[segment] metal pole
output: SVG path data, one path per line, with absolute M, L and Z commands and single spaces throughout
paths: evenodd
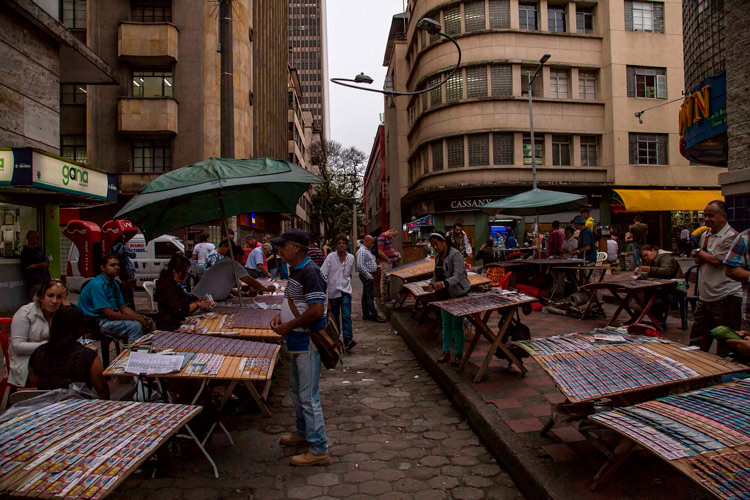
M 537 186 L 535 157 L 536 153 L 533 120 L 533 105 L 532 96 L 533 92 L 532 89 L 533 81 L 536 76 L 536 72 L 529 83 L 528 90 L 529 113 L 530 121 L 530 130 L 531 152 L 532 180 L 532 188 L 536 190 Z M 534 236 L 536 240 L 538 233 L 538 216 L 535 212 L 534 221 Z
M 220 117 L 221 123 L 221 158 L 234 158 L 234 111 L 233 88 L 233 54 L 232 31 L 232 0 L 220 0 L 220 35 L 221 57 Z
M 357 213 L 356 196 L 353 199 L 353 209 L 352 232 L 352 239 L 351 246 L 352 254 L 356 254 L 357 230 Z
M 230 257 L 232 261 L 232 266 L 235 278 L 235 284 L 238 289 L 239 305 L 241 309 L 242 306 L 242 292 L 241 287 L 239 284 L 239 280 L 235 264 L 234 250 L 233 249 L 234 245 L 234 241 L 229 237 L 228 226 L 226 220 L 227 219 L 223 199 L 223 194 L 219 193 L 219 200 L 220 212 L 223 228 L 224 226 L 224 232 L 227 236 L 227 239 L 229 243 L 229 249 Z

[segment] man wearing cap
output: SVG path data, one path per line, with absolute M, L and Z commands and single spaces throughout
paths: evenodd
M 572 222 L 579 232 L 578 243 L 578 248 L 572 253 L 581 257 L 587 262 L 596 262 L 597 254 L 596 244 L 593 233 L 586 225 L 586 219 L 581 215 L 577 215 Z
M 282 436 L 280 443 L 284 446 L 308 445 L 309 449 L 304 454 L 292 456 L 290 461 L 293 466 L 326 465 L 329 461 L 328 443 L 319 393 L 319 380 L 321 368 L 320 354 L 311 345 L 307 331 L 320 331 L 326 327 L 326 310 L 327 284 L 317 265 L 308 256 L 310 237 L 305 231 L 293 229 L 272 240 L 282 260 L 289 265 L 290 272 L 281 313 L 271 321 L 271 326 L 276 333 L 283 337 L 292 356 L 290 372 L 290 394 L 295 410 L 295 432 Z

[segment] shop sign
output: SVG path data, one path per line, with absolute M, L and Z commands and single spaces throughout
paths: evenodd
M 35 151 L 33 155 L 33 175 L 32 184 L 36 187 L 40 187 L 104 200 L 108 200 L 111 183 L 108 174 L 96 171 L 71 162 L 66 161 Z
M 484 205 L 491 202 L 495 198 L 463 198 L 459 199 L 451 199 L 435 200 L 435 212 L 470 211 L 479 210 Z
M 409 223 L 408 226 L 409 229 L 420 227 L 429 227 L 434 226 L 434 219 L 432 215 L 428 215 L 417 220 Z
M 0 184 L 10 184 L 12 180 L 13 174 L 13 169 L 14 163 L 13 152 L 11 148 L 5 148 L 0 150 Z
M 722 137 L 727 131 L 726 90 L 726 73 L 722 72 L 717 75 L 706 79 L 689 94 L 681 106 L 679 116 L 680 152 L 689 159 L 701 163 L 720 166 L 725 166 L 727 161 L 721 145 Z

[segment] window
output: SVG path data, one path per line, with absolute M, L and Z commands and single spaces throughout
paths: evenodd
M 168 23 L 172 22 L 172 0 L 131 0 L 132 14 L 132 20 L 135 22 Z
M 155 259 L 171 259 L 180 249 L 175 246 L 170 240 L 166 242 L 155 242 L 154 247 Z
M 631 133 L 629 136 L 629 143 L 630 163 L 636 165 L 668 165 L 667 144 L 667 134 L 639 134 Z
M 492 95 L 496 97 L 512 96 L 512 65 L 491 65 L 491 81 Z
M 439 171 L 443 170 L 443 144 L 442 140 L 431 143 L 432 163 L 432 171 Z
M 569 98 L 569 80 L 567 71 L 557 70 L 552 70 L 550 73 L 550 97 L 557 98 Z
M 570 165 L 570 141 L 569 136 L 563 135 L 552 135 L 552 161 L 554 166 L 566 166 Z
M 495 133 L 493 136 L 493 164 L 498 165 L 512 165 L 514 162 L 514 135 L 511 133 Z
M 138 173 L 163 173 L 171 170 L 171 140 L 135 140 L 133 143 L 133 172 Z
M 455 102 L 463 98 L 463 80 L 462 71 L 460 68 L 452 77 L 447 80 L 446 85 L 446 102 Z
M 576 13 L 577 33 L 582 34 L 594 34 L 594 12 L 593 8 L 578 7 L 577 5 Z
M 597 77 L 595 72 L 589 72 L 579 71 L 579 98 L 585 100 L 597 100 Z
M 455 5 L 455 6 L 448 8 L 443 11 L 445 28 L 445 33 L 452 35 L 461 34 L 461 28 L 460 5 Z
M 490 29 L 501 29 L 510 27 L 510 4 L 509 0 L 489 0 Z
M 633 97 L 667 99 L 667 93 L 666 70 L 663 68 L 654 68 L 627 66 L 627 79 L 628 97 Z
M 598 137 L 594 136 L 581 136 L 580 140 L 581 146 L 581 166 L 598 166 Z
M 531 142 L 530 135 L 525 134 L 523 138 L 523 165 L 531 165 L 532 160 L 531 151 Z M 535 164 L 539 165 L 542 163 L 544 140 L 543 136 L 541 137 L 535 134 Z
M 548 6 L 548 32 L 559 32 L 564 33 L 566 30 L 566 25 L 565 20 L 566 16 L 565 7 L 559 6 Z
M 423 92 L 425 93 L 420 94 L 421 98 L 421 111 L 423 112 L 427 110 L 428 108 L 428 99 L 429 97 L 427 92 Z M 427 85 L 424 83 L 418 87 L 419 90 L 423 90 L 427 88 Z
M 528 96 L 528 89 L 530 81 L 534 75 L 537 69 L 536 67 L 521 67 L 521 74 L 522 96 Z M 541 81 L 542 79 L 540 75 L 537 75 L 533 82 L 532 87 L 533 96 L 541 97 Z
M 662 2 L 648 2 L 625 0 L 625 28 L 629 31 L 638 31 L 656 33 L 664 33 L 664 7 Z
M 63 84 L 61 87 L 61 105 L 86 105 L 86 96 L 87 92 L 84 85 L 77 85 Z
M 427 17 L 435 21 L 439 24 L 441 23 L 440 16 L 440 11 L 433 11 L 429 13 L 428 12 Z M 435 33 L 436 34 L 429 34 L 429 44 L 437 42 L 441 38 L 439 34 Z
M 434 107 L 440 105 L 442 102 L 442 86 L 439 86 L 430 91 L 430 107 Z M 441 79 L 440 75 L 435 75 L 429 79 L 429 86 L 431 87 L 436 85 L 440 83 Z
M 520 29 L 533 30 L 537 30 L 537 7 L 536 3 L 531 4 L 525 3 L 519 3 L 519 25 Z
M 422 173 L 424 174 L 428 174 L 429 172 L 429 155 L 428 148 L 425 146 L 421 148 L 421 153 Z
M 489 134 L 473 134 L 468 136 L 469 148 L 469 166 L 484 166 L 490 164 L 489 157 Z
M 172 97 L 173 73 L 171 69 L 155 69 L 153 70 L 134 70 L 132 81 L 132 96 L 148 98 L 155 97 Z
M 87 18 L 86 15 L 86 0 L 62 0 L 60 12 L 61 21 L 66 28 L 71 30 L 78 29 L 86 29 Z
M 87 142 L 85 133 L 78 135 L 61 135 L 61 156 L 81 163 L 88 163 L 87 152 L 86 150 Z
M 467 91 L 467 98 L 484 97 L 488 96 L 487 76 L 487 69 L 485 65 L 472 67 L 466 69 Z
M 486 29 L 485 14 L 485 4 L 484 0 L 479 1 L 467 2 L 464 4 L 465 22 L 465 32 L 471 32 L 484 30 Z
M 464 167 L 464 141 L 463 136 L 449 138 L 447 141 L 448 153 L 448 168 L 460 168 Z

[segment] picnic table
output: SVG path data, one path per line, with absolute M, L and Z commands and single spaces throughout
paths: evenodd
M 677 469 L 718 498 L 725 499 L 750 499 L 750 390 L 750 382 L 738 381 L 678 395 L 672 395 L 632 406 L 596 414 L 590 417 L 592 421 L 619 434 L 621 439 L 608 460 L 595 476 L 591 489 L 596 490 L 619 468 L 633 450 L 638 446 L 648 450 Z
M 567 400 L 557 405 L 551 419 L 542 431 L 542 435 L 548 433 L 559 419 L 577 420 L 593 413 L 594 403 L 606 399 L 614 406 L 626 406 L 650 399 L 665 391 L 682 392 L 700 387 L 727 374 L 745 371 L 748 367 L 663 338 L 630 335 L 620 330 L 598 329 L 588 333 L 578 333 L 513 343 L 528 352 L 550 376 Z
M 464 369 L 478 343 L 480 337 L 484 337 L 491 346 L 481 364 L 474 378 L 475 383 L 480 382 L 488 372 L 491 360 L 498 348 L 502 351 L 511 364 L 515 364 L 524 375 L 527 370 L 519 359 L 511 352 L 503 341 L 505 335 L 511 322 L 519 307 L 537 300 L 535 298 L 514 292 L 498 291 L 494 291 L 479 295 L 473 295 L 441 301 L 433 302 L 429 305 L 437 307 L 455 316 L 466 317 L 476 329 L 476 333 L 472 339 L 460 365 L 459 370 Z M 497 309 L 503 316 L 497 335 L 494 333 L 487 323 L 491 315 Z
M 171 393 L 163 388 L 167 381 L 191 380 L 200 381 L 200 385 L 193 398 L 191 404 L 195 404 L 200 398 L 210 381 L 224 381 L 222 396 L 216 409 L 216 418 L 201 444 L 203 446 L 217 426 L 226 434 L 232 443 L 231 436 L 218 417 L 226 403 L 238 384 L 244 385 L 265 417 L 270 417 L 271 413 L 264 401 L 269 393 L 273 374 L 280 352 L 280 345 L 243 340 L 201 336 L 176 332 L 157 332 L 150 336 L 143 337 L 134 346 L 157 352 L 169 351 L 178 355 L 183 354 L 188 358 L 180 370 L 172 373 L 143 375 L 155 379 L 158 385 L 162 387 L 162 392 L 171 403 Z M 127 350 L 121 353 L 116 359 L 104 372 L 105 376 L 132 378 L 141 374 L 127 372 L 127 366 L 131 351 Z M 219 472 L 209 454 L 203 450 L 206 456 L 212 464 L 216 478 Z M 260 394 L 256 388 L 255 383 L 262 386 Z
M 582 286 L 581 289 L 590 290 L 591 296 L 585 311 L 586 313 L 595 300 L 598 304 L 597 291 L 602 290 L 607 290 L 614 296 L 618 303 L 618 307 L 607 325 L 608 326 L 613 324 L 622 311 L 626 311 L 631 319 L 627 322 L 641 323 L 645 317 L 649 318 L 657 330 L 663 331 L 660 320 L 653 315 L 651 310 L 658 296 L 669 288 L 676 287 L 677 280 L 654 279 L 633 279 L 622 281 L 601 281 L 597 283 L 590 283 Z M 641 309 L 639 314 L 634 313 L 629 304 L 633 300 Z M 650 297 L 646 303 L 645 296 L 650 293 Z
M 0 424 L 0 491 L 14 496 L 41 498 L 105 498 L 164 443 L 184 426 L 202 449 L 202 446 L 189 428 L 188 422 L 201 411 L 201 407 L 169 404 L 70 399 L 32 409 Z

